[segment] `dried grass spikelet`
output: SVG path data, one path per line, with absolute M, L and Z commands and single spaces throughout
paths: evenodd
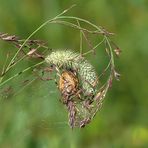
M 71 70 L 77 72 L 79 79 L 80 82 L 82 86 L 82 90 L 83 90 L 85 96 L 92 95 L 96 94 L 95 93 L 95 87 L 97 83 L 97 76 L 95 71 L 92 65 L 83 57 L 81 55 L 70 50 L 58 50 L 51 52 L 45 59 L 45 60 L 48 64 L 57 66 L 60 70 Z

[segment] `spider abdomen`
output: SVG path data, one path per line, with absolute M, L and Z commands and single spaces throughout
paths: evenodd
M 58 86 L 60 91 L 62 95 L 64 100 L 63 101 L 64 103 L 68 103 L 66 102 L 72 98 L 70 97 L 73 97 L 78 91 L 78 80 L 76 75 L 71 71 L 66 71 L 62 72 L 61 76 L 60 74 L 59 84 Z

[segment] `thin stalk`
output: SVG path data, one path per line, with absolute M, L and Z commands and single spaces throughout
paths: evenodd
M 80 44 L 81 42 L 80 47 L 80 53 L 82 56 L 82 50 L 81 52 L 82 46 L 81 48 L 82 44 L 81 46 L 83 39 L 83 35 L 85 40 L 86 40 L 86 42 L 88 45 L 90 49 L 90 51 L 93 47 L 90 41 L 87 37 L 85 33 L 86 31 L 84 33 L 83 27 L 81 31 L 80 29 Z M 79 27 L 81 27 L 79 21 L 77 20 Z
M 94 49 L 92 49 L 87 52 L 83 53 L 83 56 L 88 54 L 92 52 L 100 45 L 104 42 L 105 38 L 103 38 L 103 40 L 97 44 L 97 45 L 92 48 Z
M 40 62 L 34 65 L 29 67 L 14 75 L 1 83 L 0 82 L 0 87 L 7 83 L 9 81 L 20 75 L 25 72 L 26 72 L 31 69 L 44 63 L 46 61 L 41 61 L 43 62 Z
M 55 20 L 49 23 L 61 24 L 72 27 L 72 28 L 76 28 L 76 29 L 85 31 L 89 33 L 94 34 L 101 33 L 95 30 L 96 31 L 92 31 L 81 27 L 73 23 L 66 21 L 59 20 Z
M 105 39 L 109 47 L 111 59 L 112 70 L 111 68 L 112 72 L 113 71 L 115 67 L 114 61 L 114 57 L 113 53 L 112 48 L 109 41 L 107 37 L 105 35 Z
M 5 72 L 5 70 L 7 63 L 9 55 L 7 54 L 5 62 L 3 67 L 2 70 L 0 78 L 0 84 L 2 82 Z
M 99 27 L 96 25 L 92 23 L 91 22 L 81 18 L 72 16 L 60 16 L 57 18 L 62 19 L 73 19 L 81 21 L 86 23 L 94 27 L 95 28 L 99 31 L 103 33 L 105 32 L 100 28 L 102 27 Z
M 21 92 L 32 83 L 38 78 L 35 78 L 33 79 L 28 83 L 24 86 L 22 87 L 21 88 L 21 89 L 16 92 L 13 96 L 15 96 L 19 94 Z
M 83 33 L 80 29 L 80 54 L 82 54 L 83 50 L 83 39 L 82 35 Z M 79 27 L 81 27 L 79 21 L 77 19 L 77 23 Z

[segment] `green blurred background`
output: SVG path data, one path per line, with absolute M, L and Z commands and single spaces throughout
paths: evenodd
M 116 60 L 117 65 L 117 69 L 121 74 L 121 78 L 120 82 L 114 81 L 113 86 L 107 95 L 102 109 L 91 123 L 83 129 L 77 129 L 71 130 L 67 124 L 67 114 L 66 110 L 58 100 L 60 96 L 54 82 L 45 82 L 35 81 L 15 96 L 11 96 L 11 94 L 1 94 L 0 107 L 0 148 L 57 148 L 61 147 L 68 148 L 108 148 L 112 147 L 139 148 L 148 147 L 148 48 L 148 0 L 125 0 L 121 1 L 117 0 L 92 0 L 88 1 L 84 0 L 79 1 L 57 0 L 22 0 L 12 0 L 8 1 L 4 0 L 0 0 L 0 32 L 6 32 L 10 34 L 15 34 L 23 38 L 25 38 L 47 19 L 52 18 L 73 4 L 77 4 L 77 7 L 73 8 L 68 14 L 84 18 L 89 20 L 108 29 L 110 31 L 116 33 L 114 40 L 120 47 L 122 51 L 120 58 Z M 34 36 L 35 40 L 37 38 L 45 40 L 48 40 L 49 47 L 59 48 L 72 47 L 77 46 L 79 40 L 74 38 L 72 33 L 69 31 L 65 32 L 62 28 L 54 25 L 50 25 L 45 27 Z M 13 54 L 14 50 L 14 47 L 4 42 L 0 41 L 0 63 L 1 69 L 8 51 Z M 29 72 L 8 83 L 13 86 L 15 90 L 19 90 L 21 86 L 20 81 L 33 78 L 29 73 Z M 24 67 L 30 65 L 29 60 L 15 68 L 13 72 L 22 70 L 22 65 Z

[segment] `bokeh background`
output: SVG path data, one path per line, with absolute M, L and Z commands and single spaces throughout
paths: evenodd
M 84 18 L 89 20 L 108 29 L 110 31 L 115 33 L 114 40 L 120 47 L 122 51 L 120 58 L 116 60 L 117 69 L 121 74 L 120 82 L 114 81 L 113 86 L 107 95 L 102 108 L 95 118 L 88 126 L 83 129 L 77 129 L 71 130 L 67 124 L 67 114 L 66 110 L 58 100 L 59 96 L 56 86 L 54 82 L 40 82 L 37 81 L 33 82 L 22 91 L 20 82 L 27 79 L 33 80 L 33 76 L 28 73 L 21 76 L 12 81 L 8 85 L 12 85 L 17 92 L 15 96 L 1 92 L 0 97 L 0 148 L 57 148 L 61 147 L 68 148 L 108 148 L 112 147 L 139 148 L 144 148 L 148 147 L 148 48 L 148 0 L 126 0 L 122 1 L 114 0 L 92 0 L 88 1 L 84 0 L 79 1 L 79 0 L 72 1 L 64 0 L 26 0 L 22 1 L 18 0 L 8 1 L 4 0 L 0 0 L 0 32 L 4 32 L 17 35 L 23 38 L 25 38 L 47 19 L 52 18 L 74 3 L 78 5 L 67 14 Z M 65 32 L 61 27 L 53 25 L 45 27 L 33 37 L 48 41 L 49 47 L 60 48 L 70 47 L 74 48 L 74 45 L 78 45 L 79 40 L 74 38 L 73 32 L 69 31 Z M 15 51 L 14 47 L 4 42 L 0 41 L 0 69 L 2 69 L 8 50 L 12 55 Z M 8 77 L 14 72 L 20 71 L 24 66 L 28 66 L 32 63 L 28 61 L 16 67 L 8 76 Z

